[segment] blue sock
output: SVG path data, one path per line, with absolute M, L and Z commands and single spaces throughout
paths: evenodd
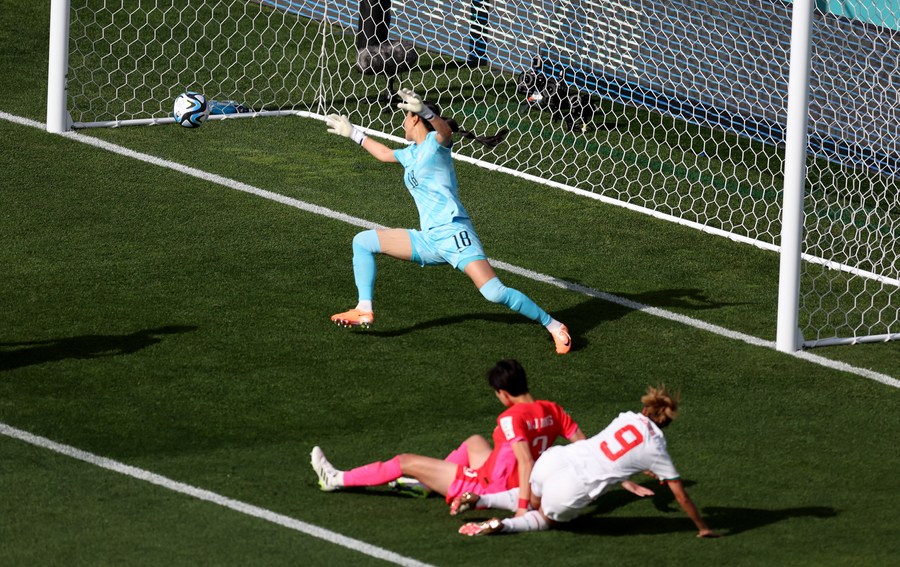
M 517 290 L 509 288 L 502 284 L 498 277 L 494 277 L 482 286 L 479 290 L 484 297 L 492 302 L 502 304 L 534 321 L 539 322 L 545 326 L 551 322 L 552 318 L 528 297 Z
M 352 241 L 354 278 L 358 291 L 358 301 L 371 301 L 373 297 L 373 292 L 376 273 L 376 267 L 374 254 L 382 251 L 376 230 L 367 230 L 356 234 Z

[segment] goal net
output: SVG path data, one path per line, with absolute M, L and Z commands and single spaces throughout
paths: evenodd
M 393 93 L 401 84 L 423 93 L 467 128 L 487 133 L 509 128 L 507 142 L 492 150 L 463 140 L 455 146 L 457 157 L 777 252 L 781 227 L 792 5 L 784 0 L 750 0 L 735 4 L 711 0 L 472 0 L 454 3 L 377 0 L 53 0 L 71 3 L 68 19 L 66 126 L 82 127 L 170 122 L 172 101 L 181 91 L 197 90 L 216 102 L 211 119 L 286 113 L 314 116 L 340 112 L 375 133 L 402 140 L 400 124 L 390 112 Z M 896 1 L 823 2 L 814 14 L 808 123 L 807 168 L 799 322 L 807 346 L 900 339 L 900 266 L 896 242 L 900 232 L 900 99 L 896 77 L 900 38 Z

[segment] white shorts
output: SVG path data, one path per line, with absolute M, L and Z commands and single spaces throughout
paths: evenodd
M 530 482 L 533 495 L 541 497 L 541 508 L 546 516 L 555 522 L 566 522 L 572 520 L 587 506 L 592 502 L 590 492 L 594 486 L 589 486 L 564 457 L 564 453 L 559 446 L 554 446 L 543 453 L 534 465 Z

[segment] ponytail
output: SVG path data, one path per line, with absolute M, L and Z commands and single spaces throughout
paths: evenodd
M 453 132 L 458 133 L 464 138 L 471 139 L 491 148 L 495 147 L 505 140 L 510 130 L 504 127 L 494 135 L 486 136 L 480 136 L 469 130 L 463 130 L 455 119 L 442 117 L 450 127 Z M 441 116 L 439 107 L 435 104 L 429 101 L 423 101 L 424 105 L 434 112 L 435 115 Z M 423 121 L 427 129 L 430 131 L 434 130 L 433 126 L 427 121 Z

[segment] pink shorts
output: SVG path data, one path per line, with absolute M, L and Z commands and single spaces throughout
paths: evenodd
M 515 471 L 517 463 L 513 452 L 509 444 L 504 444 L 497 453 L 492 466 L 487 464 L 479 469 L 473 469 L 463 466 L 458 466 L 455 479 L 449 486 L 446 498 L 448 504 L 456 497 L 465 492 L 471 492 L 479 495 L 507 491 L 510 478 Z M 489 466 L 492 470 L 487 470 Z
M 458 466 L 455 479 L 450 485 L 446 497 L 446 501 L 448 504 L 456 497 L 465 492 L 471 492 L 477 494 L 485 494 L 484 489 L 488 486 L 489 478 L 479 478 L 479 471 L 463 466 Z

